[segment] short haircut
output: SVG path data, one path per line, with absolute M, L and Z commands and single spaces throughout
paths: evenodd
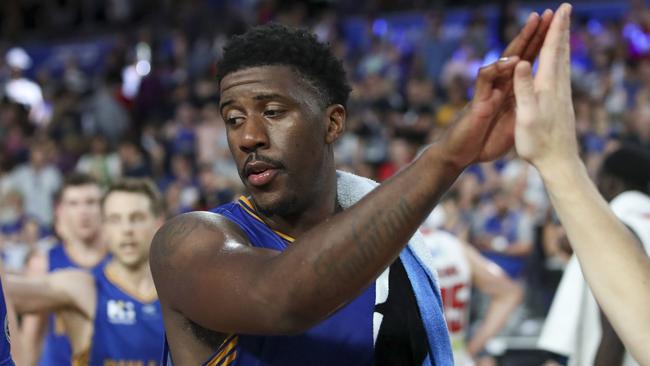
M 111 193 L 118 192 L 123 192 L 141 194 L 145 196 L 149 199 L 151 212 L 157 217 L 161 216 L 164 211 L 164 206 L 161 193 L 151 179 L 145 178 L 122 178 L 109 186 L 102 199 L 102 209 L 107 198 Z
M 89 185 L 95 185 L 100 189 L 100 185 L 97 179 L 92 176 L 88 174 L 78 172 L 74 172 L 66 176 L 61 187 L 55 194 L 54 198 L 56 203 L 60 203 L 60 202 L 66 189 L 73 187 L 77 187 Z
M 278 24 L 268 24 L 255 27 L 241 35 L 232 37 L 224 48 L 223 57 L 217 66 L 217 80 L 219 84 L 227 74 L 247 68 L 259 66 L 283 65 L 292 68 L 298 75 L 312 86 L 321 98 L 320 106 L 328 106 L 334 104 L 346 105 L 351 89 L 348 83 L 343 65 L 333 54 L 327 44 L 319 42 L 313 34 L 305 30 L 297 28 L 291 28 Z
M 600 173 L 620 180 L 624 185 L 626 190 L 637 190 L 646 193 L 650 193 L 650 154 L 646 151 L 634 146 L 624 146 L 605 157 L 601 166 Z

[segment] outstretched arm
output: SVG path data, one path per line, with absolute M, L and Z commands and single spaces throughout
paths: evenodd
M 633 236 L 614 215 L 588 176 L 585 167 L 579 158 L 575 132 L 575 117 L 573 111 L 570 80 L 569 41 L 570 5 L 563 4 L 554 18 L 541 51 L 539 69 L 533 81 L 530 64 L 522 62 L 517 66 L 514 77 L 517 106 L 517 118 L 515 135 L 517 152 L 540 171 L 552 203 L 558 214 L 581 264 L 585 277 L 601 307 L 626 346 L 641 364 L 650 364 L 650 354 L 647 349 L 650 339 L 650 259 L 637 244 Z
M 6 291 L 12 302 L 18 314 L 48 311 L 55 311 L 67 308 L 80 310 L 91 319 L 94 312 L 95 294 L 94 280 L 90 274 L 76 270 L 61 270 L 48 275 L 36 277 L 27 277 L 16 275 L 6 275 Z

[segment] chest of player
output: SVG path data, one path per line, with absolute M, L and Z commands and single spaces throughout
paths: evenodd
M 164 336 L 161 308 L 158 300 L 137 299 L 127 294 L 104 277 L 100 277 L 97 281 L 97 305 L 94 323 L 94 331 L 91 346 L 89 365 L 116 366 L 153 366 L 158 364 L 162 350 L 162 340 Z
M 427 354 L 427 337 L 423 326 L 415 296 L 403 265 L 399 259 L 356 298 L 338 310 L 327 319 L 303 333 L 295 336 L 256 336 L 238 335 L 235 349 L 238 355 L 231 365 L 247 366 L 252 365 L 380 365 L 386 364 L 421 365 Z M 252 246 L 283 251 L 291 245 L 292 239 L 286 235 L 273 231 L 258 218 L 245 203 L 232 204 L 215 212 L 227 217 L 239 225 L 247 235 Z M 220 364 L 209 362 L 205 364 Z M 219 355 L 218 349 L 215 355 Z

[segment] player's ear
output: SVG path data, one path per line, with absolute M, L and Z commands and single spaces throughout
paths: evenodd
M 335 104 L 328 107 L 325 114 L 327 118 L 327 126 L 325 140 L 326 144 L 331 144 L 338 140 L 338 139 L 343 133 L 345 129 L 346 119 L 346 112 L 345 107 L 339 104 Z

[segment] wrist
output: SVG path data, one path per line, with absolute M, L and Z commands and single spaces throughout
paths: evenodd
M 584 164 L 577 155 L 571 158 L 563 159 L 546 160 L 539 162 L 533 163 L 543 180 L 545 185 L 554 184 L 575 180 L 575 178 L 583 175 L 587 176 L 586 168 Z
M 462 163 L 454 156 L 446 151 L 444 147 L 441 143 L 437 142 L 426 147 L 421 156 L 428 166 L 433 166 L 438 168 L 438 171 L 450 177 L 457 178 L 468 165 Z

